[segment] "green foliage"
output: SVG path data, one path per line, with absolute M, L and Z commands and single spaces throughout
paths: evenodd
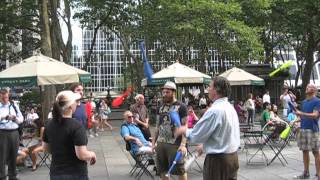
M 160 41 L 162 45 L 167 46 L 163 49 L 168 49 L 172 48 L 176 50 L 180 53 L 185 49 L 192 47 L 201 51 L 203 57 L 207 59 L 208 49 L 215 49 L 226 55 L 237 57 L 244 61 L 248 60 L 249 56 L 260 60 L 263 49 L 258 37 L 257 30 L 258 29 L 247 26 L 242 19 L 242 11 L 239 3 L 231 1 L 230 2 L 206 0 L 199 0 L 185 1 L 177 0 L 173 1 L 159 0 L 154 4 L 150 3 L 145 4 L 140 8 L 144 11 L 141 12 L 143 21 L 148 27 L 142 26 L 145 30 L 147 30 L 145 35 L 152 41 Z
M 278 20 L 274 23 L 278 30 L 284 37 L 285 42 L 290 45 L 295 49 L 297 54 L 300 61 L 305 61 L 305 65 L 303 70 L 302 83 L 302 92 L 304 92 L 306 87 L 310 80 L 312 71 L 312 67 L 315 65 L 314 58 L 314 53 L 320 50 L 320 5 L 319 1 L 307 0 L 303 1 L 295 0 L 277 0 L 272 8 L 274 16 Z M 316 62 L 320 61 L 319 56 Z
M 24 56 L 23 52 L 17 49 L 17 47 L 23 40 L 25 34 L 39 33 L 39 29 L 37 28 L 38 20 L 37 5 L 37 1 L 31 0 L 21 0 L 17 1 L 0 1 L 0 59 L 8 59 L 13 62 L 19 59 L 19 57 Z M 39 45 L 37 40 L 31 36 L 31 39 L 29 39 L 29 48 L 34 49 Z
M 31 91 L 33 92 L 28 92 L 23 94 L 23 96 L 19 99 L 20 101 L 20 106 L 25 108 L 28 107 L 35 105 L 37 105 L 41 103 L 40 95 L 39 91 Z

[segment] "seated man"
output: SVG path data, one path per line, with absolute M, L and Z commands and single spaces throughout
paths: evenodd
M 152 152 L 151 143 L 145 139 L 140 129 L 136 125 L 134 122 L 134 120 L 133 115 L 131 111 L 128 111 L 124 112 L 124 117 L 125 121 L 123 125 L 121 127 L 121 135 L 124 139 L 130 143 L 131 148 L 131 152 L 135 154 L 140 153 L 148 152 L 150 153 Z

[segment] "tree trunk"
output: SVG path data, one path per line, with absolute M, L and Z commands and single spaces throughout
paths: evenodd
M 40 16 L 40 21 L 41 35 L 40 33 L 41 39 L 41 53 L 47 56 L 52 57 L 51 43 L 50 30 L 49 18 L 48 11 L 48 0 L 39 0 Z
M 48 0 L 39 0 L 40 23 L 41 31 L 41 53 L 47 56 L 52 57 L 52 52 L 51 43 L 49 19 L 48 10 Z M 41 98 L 42 102 L 41 103 L 42 107 L 42 111 L 41 116 L 42 121 L 47 120 L 47 116 L 54 101 L 55 95 L 56 95 L 55 86 L 51 85 L 49 86 L 43 86 L 45 87 L 41 89 Z
M 61 55 L 64 43 L 63 44 L 62 34 L 59 21 L 57 10 L 58 10 L 58 0 L 51 0 L 49 1 L 50 5 L 51 24 L 50 25 L 51 29 L 50 33 L 51 37 L 52 49 L 52 57 L 55 59 L 60 60 Z
M 71 62 L 72 48 L 72 36 L 73 36 L 71 24 L 71 15 L 70 0 L 64 0 L 65 13 L 66 17 L 67 18 L 66 23 L 68 30 L 68 39 L 66 44 L 64 48 L 62 53 L 63 59 L 64 62 L 69 63 Z
M 27 29 L 22 29 L 21 39 L 22 45 L 22 51 L 21 53 L 22 59 L 25 59 L 33 55 L 33 50 L 35 50 L 35 39 L 33 38 L 34 32 L 31 31 Z M 26 7 L 27 0 L 22 0 L 21 5 L 21 13 L 24 14 L 30 14 L 30 9 Z M 29 27 L 35 28 L 34 27 L 36 26 L 30 21 L 26 21 L 29 23 L 24 26 Z
M 117 31 L 113 29 L 110 28 L 112 27 L 108 27 L 112 32 L 116 34 L 116 35 L 120 40 L 123 47 L 125 53 L 129 59 L 133 58 L 134 63 L 131 64 L 131 65 L 135 71 L 131 71 L 131 82 L 133 82 L 132 86 L 133 85 L 136 85 L 135 90 L 136 88 L 137 92 L 142 92 L 141 81 L 143 77 L 142 75 L 143 69 L 143 64 L 140 63 L 136 57 L 130 50 L 130 44 L 129 37 L 124 33 L 120 30 Z M 146 50 L 147 52 L 147 47 Z
M 306 86 L 309 84 L 312 71 L 313 64 L 314 58 L 313 59 L 314 49 L 314 38 L 312 33 L 309 33 L 309 37 L 307 39 L 307 43 L 308 43 L 305 55 L 306 55 L 306 60 L 305 67 L 303 71 L 302 82 L 302 99 L 306 98 L 305 97 L 305 94 Z

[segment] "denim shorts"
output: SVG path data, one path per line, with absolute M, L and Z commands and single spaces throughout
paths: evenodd
M 88 176 L 86 175 L 50 175 L 50 180 L 89 180 Z

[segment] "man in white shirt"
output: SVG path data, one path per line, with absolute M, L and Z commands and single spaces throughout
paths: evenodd
M 293 103 L 295 101 L 296 97 L 291 91 L 289 91 L 288 87 L 284 87 L 284 91 L 282 95 L 280 97 L 281 103 L 282 101 L 283 111 L 283 117 L 287 117 L 291 110 L 289 106 L 289 103 Z
M 240 132 L 238 116 L 233 106 L 229 103 L 228 98 L 230 96 L 231 90 L 230 84 L 228 80 L 219 76 L 213 78 L 208 89 L 209 96 L 213 103 L 193 128 L 188 130 L 186 127 L 182 126 L 176 130 L 176 135 L 184 134 L 189 138 L 192 143 L 203 144 L 203 149 L 205 150 L 206 156 L 203 171 L 203 180 L 221 179 L 226 180 L 233 180 L 237 179 L 237 173 L 239 166 L 238 156 L 237 152 L 240 145 Z M 197 150 L 201 152 L 201 149 Z
M 200 100 L 199 103 L 199 105 L 201 109 L 205 109 L 207 105 L 207 102 L 205 96 L 203 95 Z
M 263 105 L 265 102 L 269 102 L 267 103 L 271 104 L 270 95 L 269 94 L 269 90 L 266 90 L 265 94 L 263 96 Z
M 18 130 L 19 124 L 23 122 L 23 117 L 19 108 L 15 103 L 9 101 L 9 91 L 5 89 L 0 91 L 0 135 L 0 180 L 6 179 L 6 176 L 9 176 L 9 180 L 17 180 L 16 163 L 16 159 L 18 150 L 19 140 L 19 134 Z M 5 169 L 6 163 L 8 166 L 8 175 L 6 174 Z

